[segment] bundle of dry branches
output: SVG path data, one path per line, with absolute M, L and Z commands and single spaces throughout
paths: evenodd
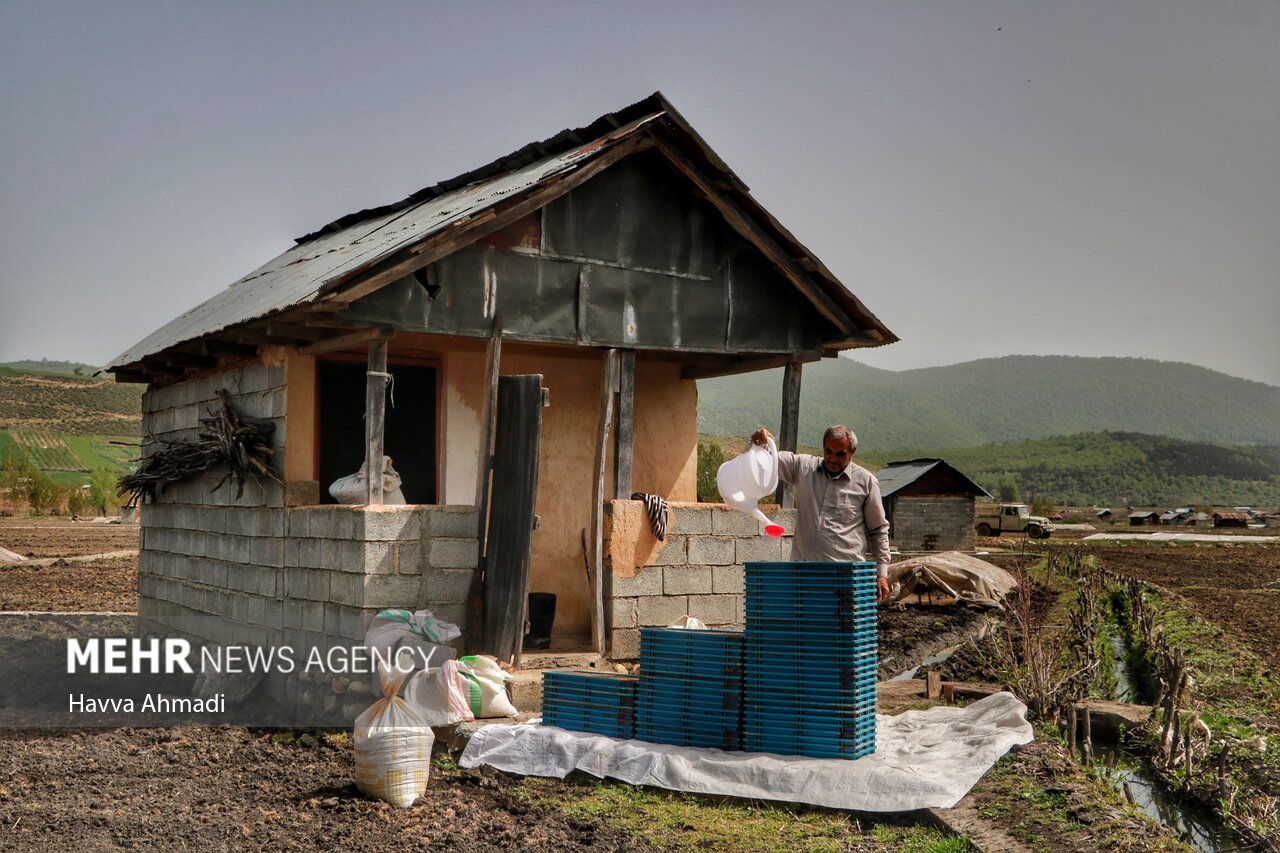
M 222 389 L 217 392 L 222 401 L 221 412 L 209 411 L 208 416 L 200 419 L 202 429 L 197 440 L 159 441 L 162 446 L 143 461 L 137 472 L 118 480 L 119 494 L 129 494 L 128 506 L 133 507 L 140 501 L 152 502 L 167 483 L 199 474 L 221 463 L 227 464 L 228 472 L 211 491 L 217 491 L 229 478 L 237 482 L 237 498 L 241 497 L 247 479 L 258 481 L 262 475 L 278 483 L 283 481 L 270 465 L 270 458 L 275 452 L 269 443 L 275 426 L 271 420 L 239 416 L 230 406 L 227 391 Z

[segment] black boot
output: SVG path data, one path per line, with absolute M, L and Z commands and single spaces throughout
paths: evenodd
M 530 628 L 529 633 L 523 638 L 523 648 L 534 650 L 549 648 L 556 607 L 556 595 L 548 593 L 535 593 L 528 594 L 528 607 Z

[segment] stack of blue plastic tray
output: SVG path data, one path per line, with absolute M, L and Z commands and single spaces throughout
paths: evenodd
M 743 722 L 744 746 L 747 750 L 831 758 L 858 758 L 874 752 L 877 667 L 876 598 L 876 567 L 874 563 L 749 563 L 745 564 L 745 611 Z
M 542 723 L 562 728 L 626 739 L 635 738 L 635 710 L 638 678 L 632 675 L 582 670 L 549 670 L 543 673 L 543 696 Z
M 742 749 L 741 701 L 743 685 L 742 632 L 641 627 L 640 650 L 641 674 L 636 703 L 636 735 L 639 739 L 657 743 L 736 750 Z

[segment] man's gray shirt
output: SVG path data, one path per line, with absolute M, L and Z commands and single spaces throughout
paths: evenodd
M 852 462 L 835 478 L 827 475 L 820 457 L 778 451 L 779 479 L 794 486 L 798 517 L 791 554 L 792 561 L 854 561 L 874 560 L 878 565 L 878 576 L 887 576 L 890 559 L 889 524 L 884 511 L 877 478 L 868 471 Z

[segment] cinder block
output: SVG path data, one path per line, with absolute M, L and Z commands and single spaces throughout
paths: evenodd
M 475 570 L 459 569 L 434 569 L 423 573 L 420 588 L 420 599 L 428 605 L 440 602 L 467 602 Z
M 356 510 L 349 506 L 335 506 L 318 513 L 324 525 L 324 535 L 335 539 L 350 540 L 355 539 L 357 534 L 355 516 Z M 316 519 L 313 518 L 313 535 L 315 535 L 315 527 Z
M 417 541 L 402 541 L 393 543 L 395 573 L 406 575 L 420 575 L 424 567 L 424 562 L 421 543 Z
M 744 569 L 740 564 L 730 566 L 717 566 L 713 568 L 713 593 L 722 594 L 742 594 L 744 590 Z
M 611 586 L 607 593 L 615 597 L 640 596 L 660 595 L 663 591 L 663 569 L 659 566 L 647 566 L 639 568 L 633 577 L 625 577 L 614 574 L 608 577 L 608 582 Z
M 365 564 L 365 543 L 329 538 L 320 539 L 320 560 L 319 565 L 332 570 L 362 573 L 366 571 Z M 387 552 L 389 556 L 389 546 Z
M 254 565 L 272 568 L 282 567 L 284 563 L 283 554 L 284 540 L 280 538 L 273 538 L 259 537 L 251 540 L 250 551 L 250 560 Z
M 462 505 L 429 506 L 422 509 L 422 530 L 423 538 L 476 538 L 478 534 L 478 510 L 474 507 Z
M 767 562 L 788 561 L 792 545 L 790 541 L 781 538 L 767 537 L 755 537 L 737 540 L 737 563 L 754 562 Z
M 356 511 L 356 538 L 366 541 L 387 541 L 407 539 L 417 540 L 422 536 L 418 508 L 409 506 L 385 506 L 377 508 L 362 508 Z
M 353 543 L 360 547 L 362 554 L 362 560 L 358 565 L 363 566 L 363 573 L 367 575 L 380 574 L 390 575 L 394 573 L 395 566 L 393 544 L 389 542 L 372 542 L 370 543 Z
M 468 606 L 466 602 L 447 602 L 431 609 L 438 618 L 456 625 L 465 631 L 466 627 Z
M 285 599 L 282 603 L 281 613 L 282 627 L 286 629 L 301 629 L 304 627 L 303 616 L 304 602 L 297 599 Z
M 426 541 L 428 550 L 426 565 L 435 568 L 468 568 L 473 569 L 478 566 L 479 552 L 478 539 L 438 538 Z
M 687 535 L 712 535 L 712 507 L 706 507 L 683 507 L 669 510 L 670 516 L 669 530 Z
M 753 536 L 762 534 L 762 524 L 758 519 L 734 510 L 715 508 L 712 512 L 712 533 L 716 535 L 731 536 Z
M 637 598 L 611 598 L 604 602 L 605 610 L 606 626 L 611 629 L 624 628 L 637 628 L 638 621 Z
M 739 609 L 736 595 L 699 595 L 689 597 L 688 604 L 688 611 L 690 615 L 697 617 L 709 626 L 714 625 L 719 626 L 733 624 L 738 622 Z
M 639 658 L 639 630 L 632 628 L 621 628 L 610 631 L 609 636 L 609 644 L 610 656 L 615 659 L 633 660 Z
M 736 558 L 734 538 L 722 537 L 690 536 L 688 543 L 688 560 L 690 564 L 705 565 L 730 565 L 734 563 Z
M 669 535 L 665 544 L 652 565 L 664 566 L 688 563 L 687 548 L 688 537 L 684 536 Z
M 310 537 L 310 526 L 311 512 L 304 508 L 294 508 L 288 510 L 286 515 L 287 521 L 287 537 Z
M 323 633 L 325 626 L 325 604 L 320 601 L 305 601 L 303 605 L 302 615 L 303 619 L 303 629 L 309 632 Z
M 766 513 L 774 523 L 784 527 L 785 531 L 784 535 L 793 535 L 796 527 L 797 519 L 797 510 L 793 509 L 779 509 L 771 511 L 766 511 Z
M 712 590 L 712 568 L 708 566 L 665 566 L 663 570 L 663 593 L 667 596 L 689 594 L 710 594 Z
M 688 596 L 647 596 L 637 598 L 637 607 L 638 625 L 643 626 L 668 626 L 688 613 Z
M 420 578 L 389 575 L 373 575 L 365 578 L 362 601 L 365 607 L 416 609 L 420 590 Z
M 364 576 L 359 574 L 342 572 L 326 572 L 329 580 L 328 593 L 328 600 L 334 603 L 353 606 L 359 606 L 363 603 Z

